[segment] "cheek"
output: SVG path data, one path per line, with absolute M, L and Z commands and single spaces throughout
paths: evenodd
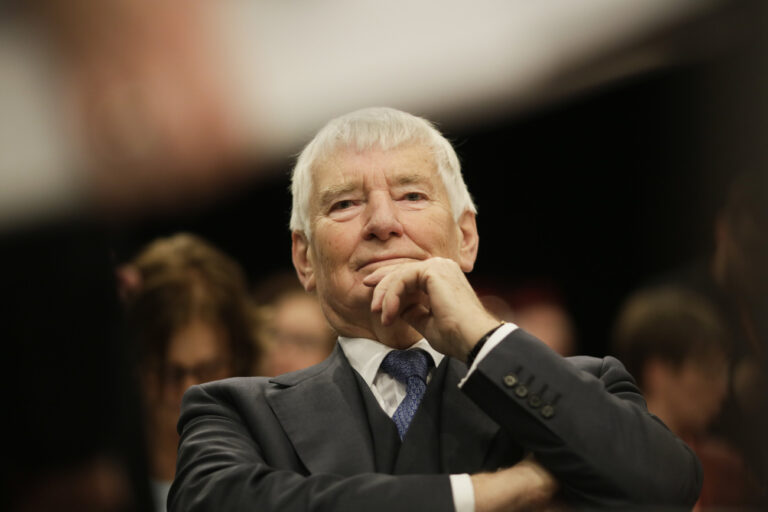
M 685 380 L 683 386 L 685 390 L 685 406 L 690 409 L 692 415 L 699 416 L 704 420 L 708 420 L 709 418 L 719 407 L 722 395 L 715 390 L 718 384 L 702 375 L 691 373 Z
M 433 256 L 457 257 L 458 253 L 458 235 L 456 225 L 451 216 L 446 212 L 441 212 L 437 215 L 424 216 L 422 212 L 411 212 L 414 214 L 408 217 L 404 223 L 404 229 L 409 238 L 422 248 L 426 250 Z
M 342 234 L 335 235 L 331 232 L 330 236 L 324 236 L 322 241 L 318 242 L 318 249 L 315 253 L 315 259 L 318 267 L 318 271 L 322 271 L 322 269 L 331 269 L 347 260 L 349 256 L 346 243 Z
M 354 250 L 355 242 L 347 233 L 337 231 L 325 233 L 322 239 L 317 241 L 316 249 L 313 253 L 314 267 L 318 283 L 318 288 L 326 287 L 326 283 L 344 280 L 347 274 L 348 264 Z

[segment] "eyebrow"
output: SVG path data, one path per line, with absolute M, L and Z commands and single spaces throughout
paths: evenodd
M 336 198 L 343 195 L 361 189 L 361 183 L 351 182 L 329 186 L 320 193 L 320 200 L 319 205 L 324 206 L 332 202 Z M 403 186 L 417 184 L 430 184 L 430 179 L 422 174 L 416 173 L 404 173 L 395 177 L 393 181 L 395 186 Z
M 358 183 L 350 182 L 331 186 L 330 186 L 320 193 L 320 205 L 326 205 L 333 201 L 337 197 L 342 195 L 359 189 L 360 185 Z
M 430 183 L 430 179 L 422 174 L 414 173 L 407 173 L 398 176 L 394 179 L 396 185 L 402 186 L 403 185 L 422 184 L 426 184 Z

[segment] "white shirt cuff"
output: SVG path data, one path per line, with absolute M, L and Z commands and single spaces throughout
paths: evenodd
M 472 365 L 463 379 L 459 382 L 458 386 L 461 388 L 474 371 L 485 356 L 493 350 L 505 337 L 519 327 L 512 323 L 504 323 L 491 335 L 479 352 Z
M 472 482 L 469 474 L 450 474 L 450 481 L 455 512 L 475 512 L 475 500 Z

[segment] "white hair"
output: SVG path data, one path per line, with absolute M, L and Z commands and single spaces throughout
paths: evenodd
M 353 148 L 359 152 L 375 147 L 385 151 L 410 143 L 420 144 L 431 150 L 440 176 L 446 189 L 455 220 L 465 211 L 477 211 L 462 176 L 459 160 L 450 142 L 427 120 L 405 112 L 385 107 L 372 107 L 355 111 L 329 121 L 302 150 L 292 173 L 291 191 L 293 200 L 290 222 L 290 230 L 303 232 L 308 238 L 311 234 L 309 207 L 313 168 L 318 161 L 328 157 L 341 148 Z

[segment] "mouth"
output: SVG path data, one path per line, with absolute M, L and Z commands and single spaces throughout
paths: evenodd
M 362 272 L 371 273 L 381 267 L 400 264 L 408 262 L 417 261 L 417 258 L 405 257 L 391 257 L 389 258 L 376 258 L 369 260 L 358 266 L 357 270 Z

